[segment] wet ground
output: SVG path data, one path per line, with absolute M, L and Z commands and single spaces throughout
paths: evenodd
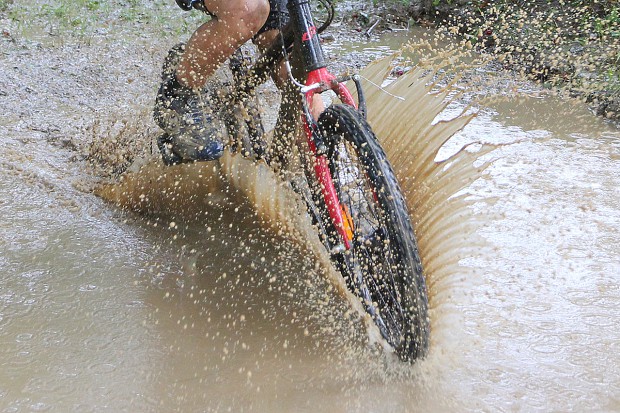
M 129 144 L 148 148 L 155 130 L 148 116 L 165 47 L 142 40 L 129 44 L 54 45 L 3 40 L 0 58 L 0 103 L 4 111 L 0 124 L 0 214 L 0 411 L 100 412 L 105 411 L 413 412 L 420 411 L 620 411 L 620 333 L 616 326 L 620 305 L 620 132 L 591 114 L 580 104 L 557 100 L 532 88 L 481 109 L 477 117 L 452 141 L 453 148 L 470 141 L 505 144 L 479 161 L 495 160 L 466 191 L 473 213 L 457 223 L 456 211 L 446 207 L 434 228 L 442 232 L 446 225 L 470 225 L 484 241 L 455 235 L 433 251 L 446 259 L 464 249 L 474 252 L 460 260 L 459 268 L 431 284 L 433 343 L 428 359 L 412 367 L 396 365 L 367 349 L 365 329 L 310 257 L 286 233 L 277 234 L 258 224 L 251 201 L 217 198 L 200 220 L 186 223 L 169 217 L 136 215 L 104 202 L 90 192 L 95 180 L 111 171 L 90 167 L 83 156 L 92 152 L 91 142 L 108 157 L 103 164 L 122 165 L 134 150 L 117 150 Z M 413 131 L 422 125 L 404 123 L 398 127 Z

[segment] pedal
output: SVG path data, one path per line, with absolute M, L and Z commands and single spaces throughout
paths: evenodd
M 171 139 L 168 134 L 164 133 L 157 138 L 157 145 L 161 154 L 162 160 L 166 166 L 170 166 L 175 165 L 182 163 L 183 159 L 172 151 Z

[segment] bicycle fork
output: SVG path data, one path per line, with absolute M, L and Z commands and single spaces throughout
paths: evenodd
M 314 96 L 328 90 L 333 90 L 343 102 L 357 108 L 356 104 L 351 94 L 344 84 L 340 82 L 325 68 L 320 68 L 310 72 L 307 78 L 306 85 L 302 88 L 302 92 L 305 96 L 302 115 L 302 120 L 313 165 L 313 170 L 330 219 L 338 235 L 340 243 L 335 246 L 335 252 L 344 252 L 352 248 L 354 230 L 349 213 L 340 202 L 329 165 L 326 142 L 324 142 L 316 120 L 313 116 Z

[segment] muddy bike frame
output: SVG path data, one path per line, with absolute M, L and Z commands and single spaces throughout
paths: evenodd
M 286 62 L 290 81 L 297 87 L 301 94 L 301 119 L 310 155 L 308 158 L 313 160 L 313 170 L 330 219 L 343 244 L 338 247 L 348 250 L 352 248 L 353 234 L 347 210 L 342 207 L 337 194 L 327 156 L 328 148 L 319 130 L 317 120 L 313 115 L 315 108 L 314 96 L 332 90 L 343 103 L 358 109 L 364 116 L 366 112 L 364 99 L 359 78 L 352 76 L 338 78 L 329 72 L 319 36 L 320 31 L 325 28 L 317 29 L 312 17 L 309 0 L 289 0 L 288 4 L 291 20 L 274 42 L 244 74 L 242 78 L 237 80 L 237 90 L 242 95 L 237 101 L 243 101 L 254 94 L 255 87 L 265 82 L 271 74 L 275 72 L 283 58 Z M 305 77 L 305 83 L 298 82 L 292 74 L 287 54 L 292 50 L 300 55 Z M 359 103 L 359 108 L 345 84 L 349 80 L 353 80 L 356 86 Z

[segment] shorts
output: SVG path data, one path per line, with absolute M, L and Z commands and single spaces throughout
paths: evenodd
M 278 30 L 282 27 L 286 26 L 289 22 L 290 18 L 289 13 L 287 6 L 288 0 L 269 0 L 270 7 L 270 11 L 269 16 L 266 22 L 263 26 L 258 32 L 256 36 L 266 32 L 274 29 Z

